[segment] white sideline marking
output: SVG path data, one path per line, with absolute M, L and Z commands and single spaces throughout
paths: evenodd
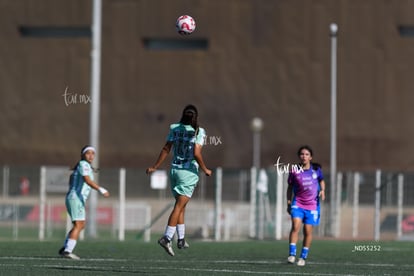
M 0 260 L 46 260 L 65 260 L 65 258 L 59 256 L 55 257 L 26 257 L 8 256 L 2 256 L 4 257 L 0 257 Z M 75 260 L 78 261 L 86 261 L 105 262 L 109 261 L 118 262 L 126 262 L 129 260 L 125 259 L 103 258 L 82 258 L 79 260 Z
M 47 260 L 52 261 L 63 260 L 69 262 L 66 264 L 33 264 L 32 267 L 47 268 L 76 269 L 93 270 L 99 271 L 103 268 L 99 266 L 88 266 L 86 262 L 131 262 L 131 259 L 98 258 L 74 260 L 70 260 L 59 257 L 32 257 L 10 256 L 0 257 L 0 260 Z M 273 275 L 276 273 L 267 271 L 259 272 L 255 270 L 242 270 L 220 269 L 214 269 L 182 268 L 175 266 L 156 267 L 152 266 L 142 266 L 140 263 L 148 261 L 162 263 L 184 263 L 188 264 L 192 262 L 188 260 L 161 260 L 158 259 L 154 260 L 132 260 L 140 264 L 139 269 L 146 269 L 155 271 L 160 270 L 180 270 L 184 272 L 200 272 L 231 273 L 245 274 L 266 275 Z M 226 264 L 224 263 L 234 264 L 265 264 L 286 265 L 287 270 L 289 266 L 285 261 L 271 260 L 273 261 L 259 260 L 214 260 L 205 262 Z M 344 266 L 371 266 L 392 267 L 398 266 L 394 264 L 374 263 L 361 263 L 357 264 L 348 262 L 341 263 L 339 264 Z M 314 275 L 314 272 L 308 273 L 304 272 L 300 273 L 297 271 L 277 271 L 277 275 Z M 361 276 L 365 274 L 354 274 L 322 273 L 318 273 L 318 275 L 327 276 Z M 24 267 L 24 265 L 14 263 L 8 264 L 0 263 L 0 267 Z M 326 262 L 307 262 L 311 265 L 334 265 L 339 263 L 336 262 L 330 263 Z M 131 272 L 135 268 L 118 267 L 119 271 Z M 404 265 L 398 265 L 403 267 L 414 268 L 414 264 L 406 264 Z M 194 260 L 195 264 L 199 260 Z
M 346 266 L 373 266 L 392 267 L 396 266 L 403 267 L 413 267 L 414 269 L 414 264 L 406 264 L 400 265 L 402 264 L 382 263 L 356 263 L 346 262 L 340 263 L 336 262 L 328 263 L 330 262 L 325 262 L 307 261 L 307 264 L 314 265 L 334 265 L 338 264 Z M 259 260 L 253 260 L 255 261 L 249 260 L 213 260 L 208 262 L 217 263 L 225 263 L 238 264 L 236 263 L 245 264 L 287 264 L 287 262 L 285 261 L 271 260 L 273 261 Z M 165 262 L 167 263 L 172 261 L 170 260 L 153 260 L 156 261 L 161 262 Z M 183 261 L 181 262 L 187 263 L 191 262 L 187 260 L 188 261 Z M 195 263 L 199 262 L 200 261 L 196 260 Z
M 176 270 L 196 272 L 209 272 L 232 273 L 245 274 L 268 275 L 274 275 L 276 272 L 263 272 L 244 270 L 217 269 L 197 269 L 187 268 L 167 267 L 145 267 L 141 266 L 140 269 L 157 270 Z M 32 267 L 49 268 L 71 269 L 75 269 L 80 270 L 78 269 L 91 270 L 97 270 L 101 271 L 102 267 L 93 266 L 65 265 L 32 265 Z M 314 275 L 314 273 L 306 273 L 290 272 L 286 272 L 278 271 L 276 275 Z M 318 273 L 318 275 L 327 276 L 361 276 L 364 274 L 342 274 L 322 273 Z M 18 264 L 0 264 L 0 266 L 7 267 L 14 267 L 18 266 L 20 267 L 24 267 L 24 265 Z M 129 269 L 124 272 L 131 272 L 131 270 Z M 119 272 L 122 272 L 121 268 Z
M 166 270 L 180 270 L 184 271 L 201 272 L 212 272 L 231 273 L 248 274 L 275 275 L 276 272 L 278 276 L 279 275 L 315 275 L 315 272 L 306 273 L 302 272 L 302 273 L 296 271 L 294 272 L 290 272 L 276 271 L 278 272 L 271 271 L 267 271 L 259 272 L 255 270 L 250 271 L 248 270 L 241 270 L 219 269 L 201 269 L 183 268 L 171 267 L 169 268 L 165 267 L 159 268 L 161 267 L 157 267 L 153 269 L 161 270 L 159 269 Z M 317 275 L 330 276 L 362 276 L 366 274 L 348 274 L 350 273 L 343 274 L 321 273 L 318 272 Z
M 130 262 L 132 259 L 110 258 L 82 258 L 79 260 L 70 260 L 63 258 L 59 256 L 55 257 L 38 257 L 6 256 L 1 256 L 0 260 L 51 260 L 49 261 L 58 260 L 64 260 L 81 262 L 81 261 L 85 262 L 89 261 L 100 262 Z M 284 261 L 273 260 L 269 261 L 263 260 L 212 260 L 207 262 L 215 263 L 246 264 L 286 264 L 286 262 Z M 339 265 L 352 266 L 370 266 L 393 267 L 397 264 L 388 263 L 358 263 L 344 262 Z M 188 260 L 170 259 L 155 259 L 150 262 L 169 263 L 173 262 L 176 263 L 191 263 L 192 261 Z M 320 262 L 310 261 L 306 264 L 323 265 L 334 265 L 339 263 Z M 405 264 L 403 265 L 399 264 L 398 266 L 409 267 L 414 267 L 414 264 Z M 193 262 L 198 263 L 200 260 L 194 260 Z M 145 260 L 146 263 L 149 260 Z M 136 261 L 141 261 L 139 260 L 133 260 Z

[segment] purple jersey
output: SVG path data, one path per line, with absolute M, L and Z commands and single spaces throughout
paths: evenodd
M 318 196 L 319 196 L 320 187 L 319 183 L 323 180 L 323 176 L 322 172 L 320 168 L 314 169 L 311 164 L 311 169 L 306 170 L 302 169 L 293 171 L 289 173 L 288 184 L 293 186 L 294 197 L 292 202 L 292 206 L 296 205 L 301 208 L 308 210 L 315 210 L 318 208 L 319 200 Z

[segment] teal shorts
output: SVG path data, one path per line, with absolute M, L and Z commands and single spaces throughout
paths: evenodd
M 175 198 L 179 195 L 183 195 L 188 197 L 191 198 L 195 188 L 196 187 L 199 180 L 198 172 L 196 171 L 189 170 L 183 169 L 171 169 L 170 174 L 171 186 L 171 190 L 174 197 Z
M 66 205 L 67 211 L 70 217 L 71 217 L 71 221 L 85 221 L 86 217 L 86 213 L 85 206 L 84 202 L 77 197 L 75 196 L 67 196 L 66 199 Z

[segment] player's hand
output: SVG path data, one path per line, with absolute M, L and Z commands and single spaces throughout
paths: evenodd
M 206 176 L 211 176 L 212 175 L 212 171 L 208 169 L 207 169 L 203 172 L 205 172 Z
M 146 174 L 150 174 L 155 171 L 156 171 L 156 168 L 152 167 L 150 167 L 146 169 Z
M 323 200 L 325 200 L 325 194 L 324 190 L 321 190 L 319 193 L 319 197 Z
M 291 215 L 291 204 L 288 204 L 287 209 L 288 214 Z
M 107 197 L 111 196 L 110 195 L 110 194 L 108 190 L 102 187 L 99 187 L 98 190 L 102 195 L 102 196 Z

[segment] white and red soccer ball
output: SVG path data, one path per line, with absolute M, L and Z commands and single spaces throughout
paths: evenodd
M 190 34 L 194 31 L 196 27 L 196 23 L 194 19 L 191 16 L 187 15 L 183 15 L 179 17 L 178 18 L 176 22 L 176 27 L 179 34 L 186 35 Z

